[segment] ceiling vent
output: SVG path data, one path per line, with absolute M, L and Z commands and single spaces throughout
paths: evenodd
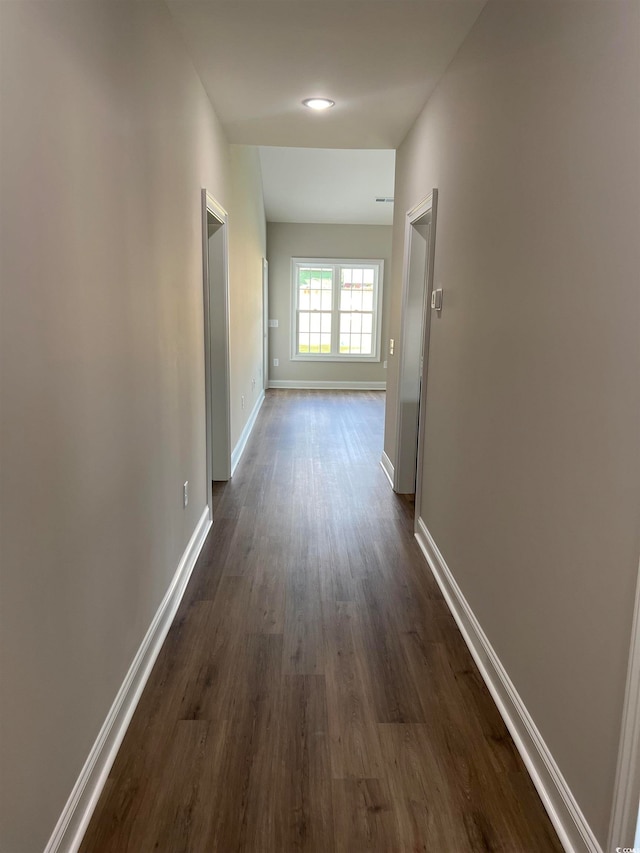
M 391 197 L 376 197 L 375 200 L 376 202 L 387 203 L 393 203 L 395 198 Z

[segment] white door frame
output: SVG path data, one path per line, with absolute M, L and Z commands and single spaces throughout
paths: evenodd
M 426 375 L 428 364 L 428 347 L 430 312 L 430 298 L 433 285 L 433 263 L 435 247 L 435 233 L 438 191 L 434 189 L 431 194 L 408 211 L 405 218 L 403 284 L 396 423 L 396 457 L 394 463 L 394 490 L 399 493 L 417 493 L 417 479 L 420 470 L 419 459 L 420 444 L 419 439 L 420 421 L 424 419 L 424 401 L 426 394 Z M 420 351 L 422 355 L 422 372 L 408 355 L 409 347 L 415 350 L 417 340 L 408 341 L 408 317 L 410 297 L 411 247 L 414 224 L 431 212 L 431 221 L 425 268 L 422 299 L 423 307 Z M 412 423 L 405 424 L 406 417 L 403 402 L 403 389 L 406 384 L 415 384 L 419 375 L 421 382 L 420 397 L 418 401 L 418 416 L 415 420 L 415 430 Z M 404 439 L 406 426 L 410 430 L 412 437 L 409 443 Z
M 612 814 L 610 826 L 608 849 L 613 850 L 617 847 L 633 848 L 638 818 L 640 791 L 640 567 L 639 565 L 631 639 L 626 689 Z
M 268 307 L 269 303 L 268 290 L 268 260 L 264 257 L 262 263 L 263 310 L 263 388 L 266 392 L 269 386 L 269 344 Z
M 427 249 L 425 294 L 423 310 L 422 365 L 421 385 L 418 420 L 417 457 L 415 503 L 415 524 L 417 529 L 418 520 L 421 516 L 421 508 L 424 456 L 425 432 L 427 401 L 427 387 L 431 322 L 431 295 L 433 290 L 437 207 L 437 190 L 434 189 L 431 198 L 431 213 L 429 239 Z
M 202 204 L 203 250 L 203 288 L 204 310 L 206 443 L 206 492 L 210 518 L 213 519 L 212 483 L 213 479 L 213 435 L 212 386 L 214 370 L 223 383 L 224 413 L 222 418 L 223 428 L 216 437 L 221 455 L 224 459 L 222 479 L 229 479 L 231 475 L 230 420 L 230 375 L 229 352 L 229 287 L 228 264 L 228 213 L 207 190 L 203 189 L 201 194 Z M 224 320 L 221 340 L 217 342 L 217 350 L 222 353 L 221 364 L 213 365 L 212 344 L 213 326 L 211 312 L 211 287 L 209 263 L 209 244 L 208 221 L 210 215 L 223 229 L 222 291 L 220 295 Z

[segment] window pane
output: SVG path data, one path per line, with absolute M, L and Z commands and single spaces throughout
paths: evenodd
M 373 292 L 365 290 L 362 294 L 362 310 L 367 311 L 373 311 Z
M 310 315 L 310 331 L 313 333 L 320 332 L 320 313 L 314 313 Z
M 307 333 L 309 330 L 309 314 L 306 312 L 300 312 L 299 315 L 298 323 L 299 333 Z
M 322 306 L 321 300 L 321 296 L 322 292 L 320 289 L 314 289 L 310 291 L 310 308 L 313 310 L 320 310 Z
M 361 354 L 366 355 L 372 355 L 372 335 L 368 334 L 362 334 Z
M 349 333 L 351 328 L 351 315 L 343 313 L 340 317 L 340 330 L 341 334 L 344 333 Z
M 301 333 L 298 337 L 298 353 L 309 353 L 309 337 L 308 333 Z
M 373 288 L 374 280 L 374 269 L 364 269 L 364 285 Z
M 321 315 L 321 332 L 324 334 L 329 334 L 330 336 L 331 330 L 331 313 L 325 313 Z
M 298 268 L 298 288 L 302 289 L 309 286 L 309 283 L 311 275 L 311 268 L 302 266 Z
M 321 334 L 321 349 L 323 353 L 331 353 L 331 334 Z
M 354 288 L 361 289 L 363 281 L 363 269 L 352 269 L 352 284 Z
M 362 322 L 361 315 L 357 314 L 353 314 L 351 317 L 351 330 L 353 334 L 353 332 L 360 333 L 362 326 Z
M 362 331 L 366 333 L 371 334 L 372 332 L 373 318 L 371 314 L 362 314 Z
M 331 311 L 332 305 L 332 294 L 331 290 L 323 290 L 322 293 L 321 304 L 319 307 L 324 311 Z
M 352 306 L 352 297 L 351 290 L 349 289 L 342 288 L 340 294 L 340 310 L 346 311 L 350 310 Z

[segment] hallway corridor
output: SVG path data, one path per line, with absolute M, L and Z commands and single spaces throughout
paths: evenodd
M 374 392 L 270 391 L 234 478 L 215 489 L 214 525 L 105 787 L 82 846 L 82 853 L 205 853 L 315 851 L 392 851 L 542 853 L 562 850 L 540 800 L 413 537 L 412 502 L 394 495 L 380 467 L 385 394 Z

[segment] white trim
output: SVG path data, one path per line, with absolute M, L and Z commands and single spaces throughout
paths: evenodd
M 318 354 L 312 354 L 308 355 L 304 354 L 294 354 L 290 356 L 290 361 L 303 362 L 308 362 L 355 363 L 381 363 L 381 356 L 364 356 L 345 354 L 346 355 Z
M 205 195 L 207 208 L 221 223 L 228 222 L 228 212 L 206 189 L 202 190 Z
M 212 367 L 211 344 L 211 318 L 209 272 L 208 243 L 208 215 L 209 200 L 207 192 L 204 188 L 201 192 L 203 252 L 203 313 L 204 327 L 203 331 L 204 343 L 205 404 L 206 463 L 205 467 L 207 506 L 209 510 L 210 519 L 213 520 L 213 507 L 212 484 L 213 480 L 212 411 L 211 375 Z
M 206 460 L 207 500 L 212 509 L 212 479 L 227 480 L 231 476 L 230 375 L 229 332 L 229 271 L 228 216 L 226 211 L 204 187 L 201 192 L 203 231 L 204 336 L 205 356 Z M 216 282 L 216 306 L 211 307 L 212 297 L 209 264 L 208 214 L 212 215 L 223 229 L 222 282 Z M 223 404 L 217 399 L 214 406 L 212 386 L 214 374 L 218 383 L 223 383 L 220 395 L 223 399 Z M 212 335 L 216 338 L 218 362 L 213 366 Z M 211 319 L 214 312 L 218 319 L 222 317 L 224 324 L 215 330 Z M 213 426 L 213 412 L 222 409 L 221 418 Z
M 604 853 L 598 842 L 536 725 L 451 572 L 423 520 L 418 518 L 416 528 L 416 538 L 456 622 L 523 760 L 554 826 L 565 851 L 569 853 Z
M 76 853 L 83 837 L 129 724 L 177 610 L 198 557 L 212 524 L 208 506 L 203 512 L 179 563 L 173 578 L 126 675 L 46 847 L 44 853 Z
M 261 407 L 265 399 L 265 393 L 262 389 L 259 396 L 231 455 L 231 475 L 232 477 L 243 453 L 251 433 L 255 425 L 256 420 Z
M 638 806 L 640 786 L 640 565 L 636 590 L 635 604 L 624 706 L 612 814 L 609 837 L 609 848 L 613 850 L 616 846 L 632 847 L 640 822 L 638 818 Z
M 363 381 L 303 380 L 270 380 L 269 387 L 273 389 L 291 389 L 310 390 L 314 389 L 335 390 L 386 390 L 386 381 Z
M 396 414 L 396 437 L 395 488 L 400 494 L 418 493 L 420 444 L 419 435 L 421 426 L 424 422 L 430 321 L 430 297 L 433 285 L 435 246 L 435 236 L 438 190 L 434 188 L 430 194 L 407 212 L 405 218 L 401 324 L 398 358 L 398 392 Z M 431 212 L 429 240 L 425 258 L 425 276 L 419 290 L 411 286 L 411 250 L 414 224 Z M 418 349 L 421 363 L 416 363 L 416 331 L 415 322 L 416 312 L 409 309 L 410 296 L 422 296 L 421 327 L 422 339 Z M 413 403 L 417 403 L 418 415 L 414 414 Z
M 423 328 L 420 358 L 422 371 L 420 384 L 415 485 L 415 510 L 414 521 L 421 516 L 422 498 L 422 489 L 424 474 L 426 419 L 428 400 L 428 378 L 430 335 L 432 314 L 431 313 L 431 298 L 433 290 L 438 196 L 438 190 L 434 188 L 430 200 L 430 210 L 429 237 L 427 249 L 425 282 L 423 306 Z
M 390 459 L 384 450 L 381 459 L 380 464 L 390 484 L 392 489 L 394 488 L 394 467 Z
M 262 376 L 262 384 L 263 390 L 268 390 L 269 374 L 269 331 L 268 308 L 269 303 L 268 282 L 268 259 L 262 258 L 262 301 L 263 323 L 263 353 Z

